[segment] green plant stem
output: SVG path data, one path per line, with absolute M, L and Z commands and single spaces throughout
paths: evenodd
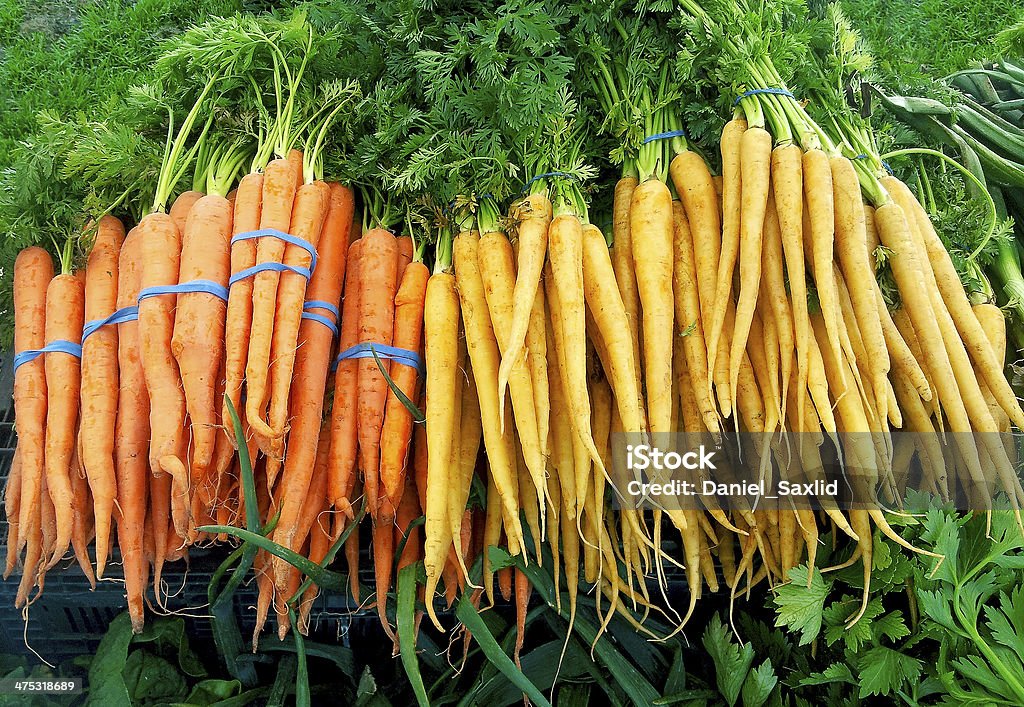
M 210 126 L 210 121 L 208 120 L 197 144 L 186 151 L 185 146 L 208 97 L 219 78 L 219 74 L 214 74 L 208 81 L 180 127 L 176 135 L 172 140 L 173 124 L 173 112 L 169 111 L 170 118 L 167 143 L 165 147 L 165 155 L 161 167 L 150 213 L 164 213 L 171 194 L 182 172 L 196 152 L 203 136 Z
M 926 155 L 935 157 L 956 168 L 967 179 L 979 188 L 984 197 L 990 216 L 988 229 L 983 240 L 966 259 L 969 262 L 973 262 L 979 253 L 983 251 L 996 232 L 998 224 L 998 215 L 994 201 L 981 180 L 967 168 L 940 151 L 927 148 L 907 148 L 888 152 L 880 158 L 885 160 L 904 155 Z

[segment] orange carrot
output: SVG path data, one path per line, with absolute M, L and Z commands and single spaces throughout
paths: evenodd
M 47 397 L 44 456 L 47 488 L 56 510 L 56 534 L 53 551 L 46 568 L 54 566 L 69 548 L 73 527 L 72 500 L 73 496 L 70 480 L 70 465 L 76 442 L 80 393 L 80 358 L 64 353 L 49 353 L 44 355 Z M 84 306 L 84 290 L 82 281 L 73 275 L 61 273 L 51 280 L 46 292 L 46 311 L 45 340 L 47 345 L 60 340 L 80 344 L 83 324 Z
M 308 554 L 308 559 L 318 564 L 322 564 L 330 548 L 331 540 L 328 523 L 318 520 L 310 530 Z M 302 596 L 299 611 L 299 625 L 298 630 L 304 635 L 308 634 L 309 618 L 313 602 L 319 592 L 318 586 L 313 582 Z M 329 510 L 323 501 L 320 509 L 322 514 Z M 349 244 L 345 243 L 345 248 Z
M 402 498 L 409 444 L 411 440 L 413 423 L 412 415 L 395 393 L 389 390 L 381 436 L 380 467 L 380 487 L 378 495 L 379 522 L 389 525 Z M 431 272 L 422 262 L 413 262 L 407 266 L 395 299 L 395 310 L 393 346 L 404 350 L 419 351 L 422 337 L 424 304 L 427 284 Z M 393 383 L 411 400 L 416 402 L 420 371 L 407 365 L 391 365 Z
M 293 540 L 296 551 L 301 550 L 316 525 L 329 521 L 329 515 L 321 518 L 326 490 L 326 466 L 327 456 L 325 451 L 317 454 L 309 483 L 306 502 L 302 504 L 300 515 L 296 520 Z M 276 587 L 276 606 L 279 619 L 279 637 L 283 638 L 282 631 L 287 629 L 287 602 L 293 598 L 299 585 L 300 572 L 294 567 L 276 557 L 271 557 L 268 567 Z M 326 444 L 329 426 L 325 420 L 320 429 L 320 439 Z M 283 486 L 280 493 L 282 498 L 286 490 Z
M 363 245 L 360 255 L 361 261 L 359 321 L 359 342 L 389 346 L 393 342 L 398 246 L 394 235 L 384 229 L 373 229 L 362 236 Z M 378 505 L 378 482 L 381 434 L 388 388 L 375 359 L 371 357 L 358 359 L 357 435 L 359 448 L 359 464 L 364 477 L 364 487 L 370 512 L 376 517 Z M 386 359 L 380 359 L 384 370 L 390 372 L 393 368 Z
M 81 465 L 77 450 L 72 459 L 70 478 L 73 495 L 73 528 L 71 544 L 77 561 L 92 589 L 95 589 L 96 576 L 94 572 L 88 549 L 89 544 L 94 536 L 95 525 L 93 513 L 93 501 L 87 478 Z M 77 449 L 81 449 L 82 443 L 81 430 L 79 430 Z M 96 552 L 100 551 L 98 543 Z M 110 548 L 103 548 L 105 552 Z
M 18 557 L 18 552 L 20 520 L 20 503 L 22 480 L 22 472 L 21 455 L 16 447 L 12 460 L 10 469 L 4 491 L 4 510 L 8 525 L 6 562 L 3 576 L 4 581 L 8 578 L 17 563 Z
M 527 611 L 532 590 L 532 586 L 526 574 L 517 568 L 515 574 L 516 632 L 517 630 L 513 654 L 515 664 L 520 667 L 520 653 L 524 643 Z
M 34 573 L 34 564 L 30 564 L 30 558 L 35 557 L 35 562 L 39 561 L 39 509 L 41 505 L 41 486 L 44 475 L 44 452 L 47 409 L 47 392 L 44 368 L 44 356 L 40 356 L 16 368 L 14 374 L 14 401 L 18 438 L 18 453 L 21 480 L 20 484 L 17 553 L 27 547 L 24 569 L 26 574 Z M 21 251 L 14 264 L 14 351 L 16 355 L 25 351 L 42 349 L 45 342 L 46 293 L 48 285 L 53 278 L 53 265 L 49 254 L 41 248 L 31 247 Z M 24 594 L 19 590 L 19 597 L 24 601 Z
M 335 397 L 332 413 L 331 441 L 328 465 L 328 501 L 350 519 L 354 517 L 351 507 L 352 492 L 355 482 L 355 467 L 357 456 L 356 407 L 358 392 L 356 359 L 346 359 L 338 362 L 334 383 Z M 359 342 L 359 313 L 361 289 L 361 255 L 363 243 L 361 239 L 352 243 L 349 249 L 347 278 L 342 311 L 339 349 L 344 352 Z
M 150 465 L 156 474 L 170 473 L 173 479 L 172 510 L 176 533 L 182 538 L 186 537 L 190 510 L 185 429 L 186 406 L 179 369 L 172 352 L 172 337 L 177 296 L 172 293 L 142 299 L 139 303 L 139 333 L 146 384 L 150 394 L 150 424 L 151 430 Z M 153 212 L 138 224 L 142 246 L 142 288 L 178 284 L 181 244 L 181 236 L 169 215 Z
M 402 283 L 406 269 L 414 258 L 414 244 L 411 236 L 401 236 L 396 239 L 398 247 L 398 262 L 397 267 L 396 282 Z
M 22 608 L 29 601 L 29 593 L 34 585 L 37 576 L 36 569 L 39 564 L 43 550 L 42 525 L 42 510 L 45 491 L 45 475 L 40 469 L 39 480 L 39 501 L 23 515 L 24 519 L 19 521 L 26 544 L 26 552 L 23 564 L 23 572 L 16 596 L 15 607 Z
M 350 590 L 352 598 L 356 605 L 360 604 L 359 557 L 359 545 L 360 531 L 359 524 L 353 527 L 345 545 L 345 554 L 350 583 Z M 339 535 L 340 533 L 336 530 L 334 534 Z M 338 519 L 343 522 L 343 516 Z
M 376 604 L 378 615 L 385 632 L 391 640 L 395 641 L 395 636 L 387 617 L 386 609 L 388 592 L 391 586 L 394 545 L 393 520 L 392 522 L 372 521 L 372 543 L 376 592 Z
M 186 226 L 188 216 L 196 202 L 205 195 L 201 191 L 189 190 L 182 193 L 176 198 L 168 212 L 180 232 L 184 233 Z
M 419 424 L 415 426 L 413 437 L 413 467 L 415 487 L 418 501 L 421 509 L 425 506 L 428 465 L 428 454 L 426 428 L 426 424 Z
M 207 475 L 212 464 L 220 419 L 218 414 L 220 402 L 216 397 L 216 382 L 219 376 L 224 347 L 225 323 L 227 304 L 217 297 L 205 292 L 178 293 L 171 345 L 171 349 L 179 367 L 186 405 L 191 424 L 192 449 L 190 485 L 204 503 L 208 503 L 216 491 Z M 179 283 L 203 280 L 227 287 L 230 271 L 230 240 L 232 228 L 232 211 L 230 203 L 223 197 L 211 193 L 197 200 L 190 213 L 182 237 Z
M 303 319 L 298 334 L 298 348 L 295 359 L 294 378 L 299 384 L 292 387 L 290 404 L 284 407 L 285 415 L 290 407 L 293 418 L 285 461 L 280 515 L 273 539 L 281 545 L 296 550 L 301 539 L 296 537 L 296 524 L 304 505 L 318 505 L 327 498 L 327 470 L 323 492 L 316 499 L 310 489 L 313 467 L 322 461 L 327 468 L 330 448 L 330 415 L 322 428 L 324 395 L 334 338 L 332 331 L 321 323 L 311 319 Z M 330 187 L 331 206 L 320 241 L 321 260 L 307 293 L 309 302 L 322 301 L 337 306 L 345 271 L 348 246 L 347 237 L 351 222 L 352 192 L 336 184 Z M 275 581 L 280 581 L 284 574 L 285 564 L 275 559 Z M 316 314 L 334 320 L 329 311 L 317 309 Z M 277 409 L 272 401 L 271 418 L 273 423 Z M 268 458 L 268 468 L 274 464 L 274 458 Z
M 275 442 L 284 437 L 287 420 L 287 409 L 297 349 L 298 334 L 302 320 L 303 306 L 308 282 L 303 276 L 293 272 L 285 272 L 281 274 L 277 295 L 277 306 L 270 352 L 270 385 L 268 403 L 277 407 L 276 419 L 279 425 L 265 424 L 262 418 L 249 417 L 250 421 L 258 436 L 270 438 L 271 445 L 263 451 L 271 453 Z M 294 236 L 317 248 L 330 201 L 330 188 L 326 182 L 318 181 L 303 186 L 296 194 L 292 218 L 292 231 Z M 290 267 L 307 268 L 311 267 L 311 255 L 302 248 L 289 243 L 284 256 L 284 263 Z M 271 467 L 268 471 L 269 482 L 273 484 L 276 475 Z
M 149 467 L 149 516 L 152 528 L 154 558 L 153 562 L 154 572 L 154 593 L 158 604 L 162 605 L 161 595 L 162 573 L 163 567 L 167 559 L 167 548 L 170 537 L 174 535 L 168 526 L 167 520 L 171 515 L 172 478 L 165 473 L 157 477 Z
M 420 559 L 422 547 L 421 532 L 420 526 L 410 527 L 414 520 L 422 513 L 419 498 L 415 484 L 407 482 L 396 515 L 395 536 L 394 541 L 396 547 L 401 547 L 401 553 L 396 567 L 399 572 L 407 566 L 415 563 Z
M 277 309 L 277 296 L 281 272 L 274 270 L 265 270 L 254 274 L 252 301 L 252 321 L 245 372 L 246 382 L 246 418 L 253 427 L 260 424 L 268 396 L 268 384 L 274 323 Z M 287 160 L 278 159 L 270 162 L 264 172 L 263 195 L 260 228 L 272 228 L 286 233 L 291 225 L 293 204 L 297 191 L 295 170 Z M 286 250 L 286 242 L 270 235 L 257 239 L 256 264 L 281 263 Z
M 337 308 L 339 302 L 346 269 L 354 199 L 352 190 L 337 183 L 328 184 L 329 193 L 326 217 L 318 240 L 319 264 L 306 290 L 306 303 L 304 307 L 310 314 L 326 318 L 336 324 L 337 314 L 321 307 L 318 303 L 325 302 Z M 289 412 L 293 418 L 293 428 L 306 405 L 311 406 L 309 414 L 318 419 L 322 413 L 323 391 L 335 337 L 327 327 L 303 315 L 297 337 L 292 380 L 304 381 L 311 372 L 317 377 L 310 379 L 310 385 L 300 385 L 298 397 L 294 388 L 288 399 L 272 394 L 269 412 L 269 424 L 275 430 L 285 430 L 288 424 Z M 283 456 L 284 449 L 282 444 L 272 449 L 268 461 L 268 467 L 273 477 L 275 461 Z M 324 383 L 320 382 L 322 372 Z
M 114 465 L 114 431 L 118 408 L 118 329 L 109 325 L 98 329 L 83 341 L 81 369 L 81 462 L 87 475 L 93 499 L 96 528 L 96 575 L 102 579 L 106 563 L 112 514 L 117 493 Z M 85 307 L 85 321 L 103 320 L 115 311 L 118 298 L 118 254 L 125 237 L 124 228 L 120 221 L 109 215 L 101 218 L 97 225 L 95 238 L 86 268 Z
M 118 494 L 118 542 L 121 550 L 129 609 L 134 632 L 141 631 L 143 624 L 146 560 L 143 554 L 143 530 L 146 520 L 149 468 L 147 451 L 149 439 L 149 400 L 142 366 L 138 324 L 133 320 L 118 325 L 118 362 L 120 374 L 117 421 L 115 431 L 115 464 Z M 141 234 L 134 228 L 128 235 L 121 249 L 118 266 L 118 308 L 129 306 L 136 301 L 141 280 Z
M 251 331 L 253 278 L 246 278 L 236 282 L 230 287 L 225 330 L 225 393 L 240 416 L 244 414 L 244 408 L 241 404 L 241 393 Z M 243 177 L 239 184 L 234 205 L 232 232 L 233 237 L 259 229 L 262 207 L 264 178 L 262 174 L 253 173 Z M 231 274 L 235 275 L 255 265 L 256 259 L 256 241 L 251 239 L 237 241 L 231 245 Z M 233 448 L 235 444 L 234 432 L 227 424 L 223 430 Z M 221 420 L 231 420 L 226 404 L 221 413 Z

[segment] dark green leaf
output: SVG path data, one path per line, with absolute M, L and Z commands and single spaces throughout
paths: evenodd
M 126 661 L 123 672 L 124 680 L 133 704 L 176 702 L 184 699 L 188 692 L 187 685 L 184 678 L 170 662 L 143 649 L 138 649 L 131 652 Z
M 132 635 L 130 616 L 125 612 L 116 617 L 111 623 L 97 649 L 96 654 L 89 671 L 88 683 L 89 687 L 88 705 L 98 707 L 131 707 L 131 699 L 123 676 L 123 672 L 128 655 L 128 648 Z
M 491 663 L 495 666 L 512 682 L 537 705 L 546 705 L 550 707 L 550 703 L 531 681 L 517 668 L 508 655 L 503 652 L 477 611 L 472 605 L 469 593 L 464 593 L 458 603 L 456 615 L 471 633 Z
M 144 628 L 142 633 L 133 638 L 133 643 L 154 643 L 157 652 L 165 656 L 175 653 L 179 668 L 187 675 L 194 678 L 201 678 L 206 676 L 207 672 L 197 656 L 190 647 L 186 633 L 183 619 L 176 617 L 159 617 L 150 623 Z
M 430 705 L 420 672 L 416 646 L 415 604 L 417 580 L 417 565 L 413 564 L 403 568 L 399 573 L 397 581 L 397 602 L 396 617 L 401 661 L 418 703 L 422 706 Z
M 741 646 L 735 643 L 729 628 L 722 622 L 717 613 L 712 618 L 704 632 L 702 643 L 714 662 L 716 683 L 719 690 L 728 705 L 735 705 L 740 696 L 742 688 L 755 658 L 753 648 L 748 644 Z

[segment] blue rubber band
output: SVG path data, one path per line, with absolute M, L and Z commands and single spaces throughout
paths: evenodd
M 87 338 L 106 325 L 114 325 L 130 321 L 134 321 L 138 319 L 138 305 L 131 305 L 115 311 L 107 317 L 102 319 L 89 321 L 84 325 L 83 330 L 82 339 L 83 345 Z
M 335 319 L 340 318 L 340 312 L 338 307 L 334 304 L 330 302 L 319 300 L 307 300 L 304 305 L 303 310 L 307 311 L 315 309 L 322 309 L 327 311 L 334 315 Z
M 401 349 L 381 344 L 367 343 L 360 343 L 338 354 L 333 364 L 335 368 L 339 362 L 350 359 L 373 358 L 374 350 L 380 359 L 390 360 L 416 369 L 421 376 L 425 375 L 425 366 L 421 357 L 418 352 Z
M 313 321 L 321 324 L 331 330 L 335 337 L 339 336 L 339 330 L 334 321 L 324 316 L 307 311 L 302 313 L 302 319 Z
M 274 237 L 287 243 L 301 248 L 311 255 L 310 271 L 315 270 L 318 258 L 316 249 L 309 242 L 295 236 L 279 230 L 271 228 L 264 228 L 258 230 L 240 233 L 232 237 L 231 242 L 232 245 L 240 241 L 264 237 Z
M 289 272 L 300 275 L 308 281 L 312 276 L 311 269 L 300 266 L 293 266 L 281 263 L 273 262 L 261 263 L 243 270 L 231 276 L 229 280 L 229 287 L 258 273 L 266 271 Z
M 525 194 L 529 189 L 532 184 L 539 180 L 552 177 L 570 179 L 574 180 L 578 182 L 582 182 L 578 175 L 571 173 L 559 171 L 553 171 L 537 175 L 525 183 L 519 195 Z
M 743 99 L 757 95 L 776 95 L 783 96 L 795 99 L 795 95 L 786 89 L 778 88 L 760 88 L 758 89 L 751 89 L 739 95 L 739 96 L 734 102 L 734 106 L 738 105 Z
M 894 172 L 890 165 L 885 161 L 883 160 L 881 163 L 883 167 L 888 173 L 890 175 L 894 175 Z
M 27 350 L 15 354 L 13 361 L 13 365 L 15 372 L 21 366 L 34 360 L 41 355 L 49 353 L 65 353 L 81 359 L 82 355 L 82 345 L 66 340 L 56 340 L 38 350 Z
M 213 295 L 226 302 L 228 298 L 228 290 L 224 285 L 208 280 L 199 279 L 174 285 L 149 287 L 141 290 L 138 296 L 138 302 L 153 297 L 170 294 L 201 293 Z
M 865 153 L 861 153 L 851 158 L 851 160 L 860 160 L 869 159 L 870 156 Z
M 656 134 L 645 137 L 641 144 L 646 144 L 658 140 L 669 139 L 677 137 L 681 137 L 686 138 L 686 131 L 681 129 L 679 130 L 674 130 Z

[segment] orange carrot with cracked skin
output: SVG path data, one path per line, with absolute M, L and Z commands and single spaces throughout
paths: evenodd
M 273 421 L 268 417 L 269 424 L 265 424 L 262 418 L 250 418 L 250 422 L 259 437 L 267 437 L 271 445 L 264 452 L 272 453 L 275 443 L 284 437 L 288 414 L 287 410 L 297 350 L 298 337 L 308 281 L 302 276 L 292 272 L 283 272 L 281 276 L 277 294 L 277 305 L 271 347 L 268 404 L 276 409 Z M 303 186 L 296 195 L 291 228 L 293 235 L 307 242 L 314 248 L 318 246 L 330 201 L 330 188 L 326 182 L 318 181 Z M 284 254 L 284 263 L 292 267 L 310 267 L 312 256 L 302 248 L 289 244 Z M 268 467 L 268 481 L 273 484 L 276 476 L 275 469 Z
M 397 284 L 398 245 L 394 235 L 383 229 L 373 229 L 362 237 L 359 315 L 359 342 L 390 346 L 393 340 L 396 290 Z M 378 507 L 378 489 L 381 431 L 389 388 L 373 357 L 357 359 L 357 435 L 359 451 L 359 466 L 364 478 L 364 489 L 371 514 L 376 518 Z M 381 358 L 381 364 L 388 373 L 395 368 L 387 359 Z
M 212 465 L 218 433 L 220 400 L 215 397 L 223 353 L 227 303 L 209 293 L 179 293 L 170 348 L 179 366 L 186 406 L 191 424 L 192 452 L 190 472 L 190 485 L 204 503 L 208 503 L 216 491 L 207 475 Z M 232 228 L 232 211 L 230 203 L 223 197 L 211 193 L 198 200 L 190 212 L 182 238 L 179 282 L 186 283 L 198 280 L 207 280 L 227 287 L 230 271 L 230 240 Z
M 44 454 L 47 408 L 47 392 L 44 365 L 45 354 L 15 369 L 14 378 L 14 402 L 18 436 L 18 451 L 21 467 L 21 483 L 18 525 L 20 529 L 17 545 L 17 552 L 26 547 L 25 572 L 31 573 L 29 559 L 34 556 L 37 563 L 39 550 L 38 515 L 44 471 Z M 14 353 L 42 349 L 45 341 L 46 296 L 48 285 L 53 278 L 53 264 L 49 254 L 40 247 L 29 247 L 19 252 L 14 265 Z
M 184 233 L 189 215 L 196 202 L 204 196 L 203 192 L 193 190 L 189 190 L 182 193 L 175 199 L 167 213 L 171 216 L 180 232 Z
M 118 325 L 118 361 L 120 381 L 114 451 L 118 494 L 117 534 L 122 556 L 128 605 L 134 632 L 142 631 L 147 569 L 143 548 L 149 489 L 148 443 L 149 439 L 149 399 L 142 365 L 138 321 L 129 321 Z M 132 229 L 122 246 L 118 264 L 118 294 L 117 305 L 118 309 L 135 304 L 141 282 L 141 235 L 137 229 Z
M 73 495 L 70 480 L 71 460 L 75 449 L 80 395 L 80 358 L 64 353 L 48 353 L 43 355 L 47 394 L 47 406 L 44 459 L 47 489 L 56 511 L 56 535 L 54 541 L 53 555 L 48 558 L 47 569 L 53 567 L 63 556 L 70 544 L 73 527 L 72 501 Z M 84 289 L 82 281 L 74 275 L 60 274 L 51 280 L 46 292 L 46 311 L 45 340 L 47 345 L 61 339 L 80 345 L 84 314 Z
M 389 388 L 381 437 L 380 466 L 380 486 L 378 494 L 378 520 L 387 525 L 393 520 L 403 493 L 409 446 L 411 441 L 413 424 L 412 415 L 395 393 Z M 421 347 L 426 289 L 430 273 L 422 262 L 413 262 L 408 265 L 395 298 L 395 310 L 393 346 L 404 350 L 419 351 Z M 392 363 L 391 376 L 394 383 L 412 402 L 418 400 L 419 371 L 409 366 Z
M 336 509 L 351 519 L 355 516 L 350 505 L 356 476 L 355 469 L 357 458 L 356 407 L 358 392 L 356 359 L 346 359 L 338 362 L 334 382 L 335 398 L 331 418 L 332 423 L 330 453 L 328 464 L 328 499 Z M 363 243 L 361 239 L 352 243 L 349 249 L 347 272 L 340 324 L 339 351 L 345 351 L 358 343 L 359 331 L 359 305 L 361 293 L 361 255 Z
M 294 372 L 296 385 L 292 387 L 289 406 L 292 416 L 292 425 L 288 439 L 288 453 L 285 459 L 280 515 L 274 534 L 274 541 L 297 552 L 301 538 L 296 537 L 298 519 L 305 504 L 316 505 L 327 498 L 327 469 L 330 447 L 330 415 L 326 421 L 326 437 L 322 432 L 324 396 L 334 339 L 332 331 L 317 321 L 306 319 L 300 325 Z M 347 236 L 351 221 L 352 191 L 338 185 L 332 185 L 332 207 L 320 242 L 321 260 L 307 293 L 307 300 L 338 303 L 345 271 L 348 246 Z M 310 489 L 314 466 L 322 461 L 325 466 L 324 487 L 318 498 L 314 498 Z M 274 562 L 275 579 L 281 586 L 287 564 L 275 557 Z M 332 320 L 334 316 L 325 310 L 314 310 L 318 314 Z M 275 459 L 267 458 L 268 473 Z
M 81 462 L 87 476 L 93 499 L 96 530 L 96 576 L 102 579 L 105 568 L 115 499 L 117 493 L 114 463 L 115 424 L 118 410 L 118 329 L 114 324 L 98 328 L 83 344 L 81 371 Z M 115 312 L 118 298 L 118 258 L 125 236 L 123 225 L 114 217 L 108 215 L 101 218 L 96 227 L 96 234 L 86 268 L 85 303 L 85 322 L 100 320 Z
M 244 407 L 241 403 L 241 393 L 248 354 L 249 337 L 251 333 L 253 278 L 249 277 L 236 282 L 230 287 L 225 326 L 225 393 L 240 417 L 244 415 Z M 242 178 L 239 184 L 233 210 L 232 237 L 259 229 L 262 209 L 264 174 L 252 173 Z M 230 261 L 232 276 L 256 265 L 256 239 L 239 240 L 232 244 Z M 236 443 L 231 425 L 225 425 L 224 432 L 233 449 Z M 231 419 L 228 409 L 224 404 L 220 418 L 225 421 Z
M 139 333 L 146 384 L 150 394 L 150 423 L 151 429 L 150 464 L 155 473 L 170 473 L 174 481 L 172 497 L 172 516 L 177 534 L 186 538 L 190 513 L 189 480 L 185 464 L 187 460 L 186 405 L 179 368 L 172 351 L 172 338 L 177 295 L 165 294 L 146 298 L 139 302 Z M 181 246 L 181 235 L 170 216 L 159 212 L 145 216 L 138 226 L 142 243 L 142 288 L 178 284 Z
M 246 385 L 246 418 L 253 428 L 260 424 L 269 394 L 268 385 L 274 322 L 277 309 L 277 298 L 281 272 L 267 269 L 254 275 L 252 295 L 252 320 L 245 371 Z M 277 159 L 270 162 L 264 172 L 262 205 L 259 228 L 271 228 L 288 233 L 291 224 L 297 187 L 294 166 L 284 159 Z M 281 263 L 286 250 L 286 242 L 271 235 L 258 238 L 256 249 L 256 264 Z

